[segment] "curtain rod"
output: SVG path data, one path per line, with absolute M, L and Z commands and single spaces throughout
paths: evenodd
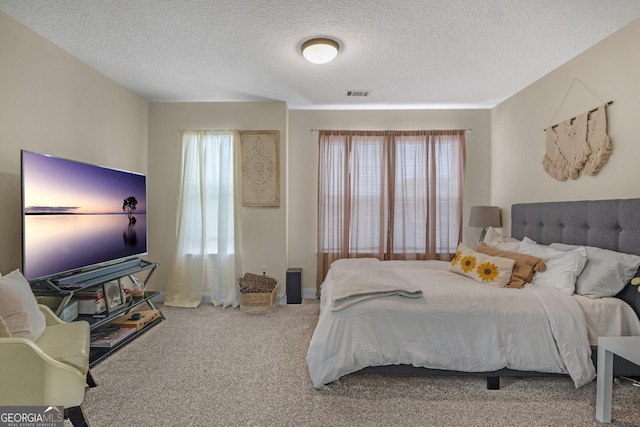
M 472 128 L 469 128 L 465 129 L 465 132 L 468 133 L 472 133 Z M 310 129 L 310 133 L 315 133 L 319 131 L 318 129 Z
M 588 111 L 587 115 L 588 114 L 595 112 L 599 109 L 599 106 Z M 610 102 L 604 103 L 605 107 L 610 105 L 614 102 L 612 101 L 608 101 Z M 554 128 L 558 126 L 559 123 L 556 124 L 551 126 L 550 127 L 550 128 Z M 573 117 L 568 120 L 576 119 Z M 546 132 L 547 129 L 542 130 Z

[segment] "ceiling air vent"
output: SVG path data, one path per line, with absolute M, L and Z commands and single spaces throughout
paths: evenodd
M 346 96 L 349 97 L 365 97 L 369 95 L 371 91 L 369 90 L 347 90 L 346 92 Z

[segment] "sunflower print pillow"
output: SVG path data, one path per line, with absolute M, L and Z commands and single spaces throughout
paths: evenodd
M 451 271 L 471 278 L 481 283 L 497 287 L 504 287 L 509 283 L 515 260 L 506 258 L 491 256 L 474 251 L 460 242 L 456 253 L 448 268 Z

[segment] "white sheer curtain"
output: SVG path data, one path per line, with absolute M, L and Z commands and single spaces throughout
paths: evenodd
M 201 303 L 202 292 L 209 292 L 214 305 L 238 307 L 239 303 L 238 280 L 241 274 L 241 258 L 240 253 L 241 229 L 239 222 L 241 212 L 240 181 L 240 140 L 238 131 L 221 131 L 197 130 L 181 132 L 182 142 L 181 166 L 178 196 L 176 254 L 164 303 L 168 305 L 184 307 L 196 307 Z

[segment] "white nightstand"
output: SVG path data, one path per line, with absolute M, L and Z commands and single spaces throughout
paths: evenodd
M 607 424 L 611 422 L 612 391 L 613 375 L 613 358 L 614 354 L 619 356 L 635 364 L 640 365 L 640 337 L 636 336 L 627 336 L 623 337 L 599 337 L 598 342 L 597 377 L 596 419 Z

